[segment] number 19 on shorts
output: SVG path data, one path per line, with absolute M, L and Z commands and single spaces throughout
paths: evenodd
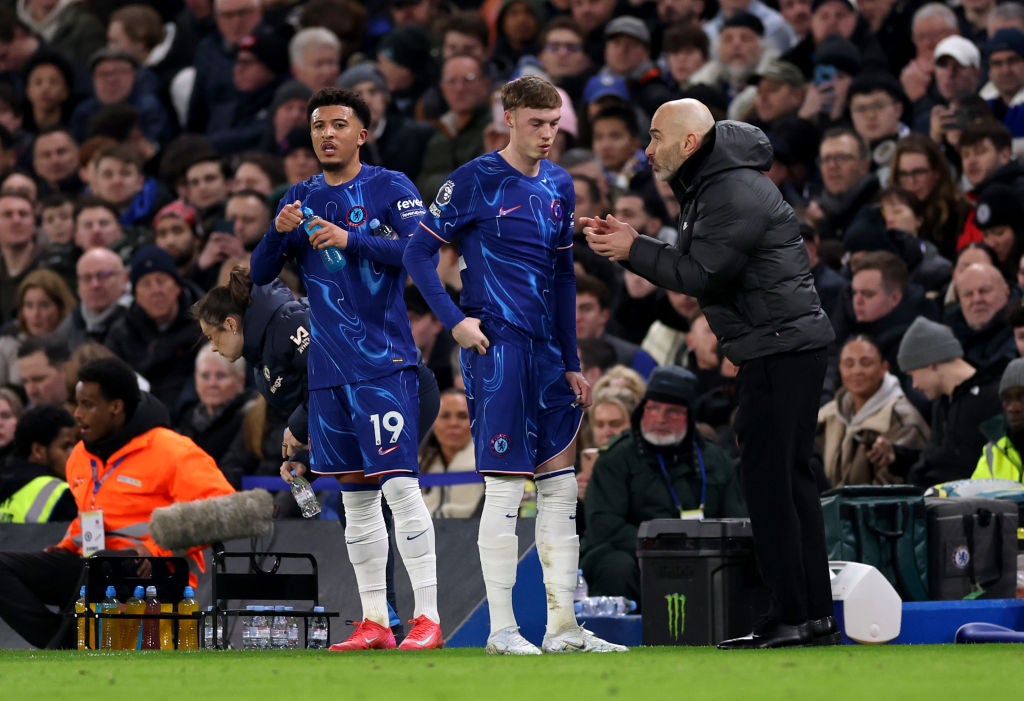
M 374 414 L 370 415 L 370 421 L 373 427 L 375 444 L 381 447 L 382 443 L 382 430 L 390 434 L 387 443 L 392 444 L 397 443 L 404 427 L 404 418 L 400 412 L 392 410 L 387 412 L 382 415 L 378 414 Z

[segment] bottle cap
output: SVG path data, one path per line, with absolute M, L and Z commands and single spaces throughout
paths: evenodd
M 80 595 L 81 597 L 85 597 L 87 593 L 87 589 L 86 585 L 82 585 L 80 589 Z
M 317 613 L 321 613 L 325 612 L 325 607 L 323 606 L 319 606 L 319 605 L 313 607 L 313 611 Z
M 145 593 L 147 597 L 157 597 L 157 590 L 154 585 L 150 585 L 146 587 Z
M 380 223 L 379 219 L 375 218 L 369 222 L 370 230 L 375 229 L 379 227 Z
M 303 206 L 301 210 L 302 213 L 304 217 L 309 217 L 314 216 L 314 213 L 312 209 L 306 206 Z
M 112 585 L 108 585 L 105 592 L 105 596 L 109 598 L 112 597 L 116 597 L 116 588 Z
M 141 598 L 144 596 L 145 590 L 143 586 L 139 585 L 134 588 L 133 595 L 136 598 Z
M 186 586 L 184 590 L 184 597 L 186 598 L 190 598 L 194 597 L 195 593 L 193 588 L 190 586 Z

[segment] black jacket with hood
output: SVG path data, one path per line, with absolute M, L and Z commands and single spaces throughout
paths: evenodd
M 822 309 L 809 268 L 809 260 L 793 210 L 782 197 L 777 187 L 761 172 L 769 169 L 773 151 L 762 130 L 741 122 L 721 121 L 709 132 L 703 144 L 670 180 L 681 207 L 678 242 L 673 246 L 646 236 L 638 236 L 630 252 L 628 267 L 661 287 L 697 297 L 724 355 L 738 366 L 754 358 L 787 352 L 824 348 L 835 338 L 831 325 Z

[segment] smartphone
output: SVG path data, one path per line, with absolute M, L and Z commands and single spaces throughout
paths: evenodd
M 211 233 L 222 233 L 234 236 L 235 234 L 233 221 L 221 218 L 216 221 Z
M 835 66 L 827 64 L 819 64 L 815 66 L 813 80 L 815 85 L 818 86 L 833 82 L 836 76 L 837 70 Z

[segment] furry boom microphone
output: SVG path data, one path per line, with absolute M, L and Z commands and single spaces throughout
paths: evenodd
M 150 525 L 151 534 L 160 547 L 170 550 L 184 549 L 207 544 L 269 534 L 272 529 L 273 499 L 267 490 L 255 489 L 229 495 L 179 503 L 153 510 Z

